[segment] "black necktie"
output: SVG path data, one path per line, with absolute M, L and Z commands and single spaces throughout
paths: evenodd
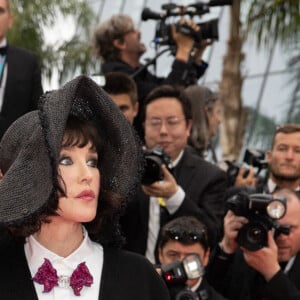
M 5 47 L 0 47 L 0 55 L 6 55 L 7 53 L 7 46 L 3 46 Z

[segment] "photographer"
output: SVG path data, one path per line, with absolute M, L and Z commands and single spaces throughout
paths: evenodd
M 182 89 L 168 85 L 162 85 L 151 92 L 146 100 L 143 117 L 145 130 L 145 138 L 146 146 L 149 151 L 159 146 L 170 159 L 170 165 L 163 160 L 159 168 L 162 174 L 162 178 L 143 178 L 141 187 L 136 196 L 128 205 L 122 220 L 123 230 L 126 237 L 126 249 L 145 255 L 152 263 L 156 262 L 156 245 L 160 229 L 165 223 L 177 217 L 185 215 L 193 215 L 207 224 L 209 230 L 212 246 L 218 240 L 221 230 L 224 211 L 223 195 L 227 187 L 226 174 L 221 169 L 186 150 L 187 143 L 192 123 L 191 119 L 192 115 L 190 103 Z M 161 154 L 160 158 L 166 156 Z
M 264 190 L 271 193 L 280 188 L 289 188 L 298 191 L 300 190 L 300 124 L 285 124 L 285 125 L 277 127 L 273 137 L 272 146 L 271 150 L 267 151 L 267 157 L 270 169 L 270 173 L 267 185 L 263 187 Z
M 253 167 L 250 167 L 249 171 L 242 167 L 240 168 L 236 177 L 231 179 L 231 181 L 235 181 L 235 186 L 249 186 L 256 187 L 258 192 L 263 192 L 272 193 L 279 188 L 289 188 L 300 192 L 300 124 L 285 124 L 285 125 L 277 127 L 273 136 L 271 149 L 267 151 L 266 156 L 268 164 L 269 172 L 267 180 L 258 180 L 257 176 L 254 171 Z M 245 171 L 247 175 L 245 176 Z
M 250 222 L 245 216 L 238 216 L 230 210 L 227 213 L 224 220 L 224 236 L 221 242 L 213 252 L 207 271 L 207 279 L 214 288 L 225 296 L 232 300 L 251 300 L 266 299 L 271 300 L 294 299 L 300 299 L 300 284 L 299 280 L 300 270 L 300 200 L 298 194 L 291 190 L 287 189 L 281 189 L 274 194 L 273 197 L 284 197 L 286 200 L 286 212 L 284 216 L 276 222 L 280 225 L 276 226 L 275 233 L 270 230 L 266 234 L 267 245 L 255 251 L 250 250 L 245 247 L 240 247 L 237 241 L 242 228 Z M 248 236 L 244 235 L 243 238 L 253 242 L 256 235 L 261 232 L 252 230 Z
M 219 294 L 210 286 L 205 278 L 204 270 L 208 262 L 210 252 L 207 229 L 203 223 L 193 217 L 179 217 L 166 224 L 162 229 L 159 241 L 159 261 L 161 265 L 161 275 L 165 280 L 170 292 L 171 298 L 176 300 L 185 299 L 218 300 L 226 299 Z M 198 268 L 195 269 L 195 261 L 186 262 L 189 255 L 198 255 L 199 261 Z
M 135 27 L 133 20 L 130 16 L 123 14 L 118 14 L 103 22 L 96 28 L 94 35 L 94 48 L 96 56 L 103 61 L 102 70 L 105 73 L 115 71 L 123 72 L 132 75 L 143 66 L 140 61 L 141 56 L 145 53 L 146 49 L 145 45 L 141 41 L 141 33 L 139 29 Z M 166 78 L 159 78 L 152 74 L 145 68 L 137 75 L 133 77 L 137 85 L 139 106 L 142 106 L 146 97 L 151 90 L 161 84 L 178 84 L 185 86 L 191 83 L 195 83 L 199 77 L 203 74 L 208 65 L 200 59 L 206 46 L 212 42 L 203 40 L 195 50 L 192 63 L 189 62 L 191 58 L 190 56 L 195 45 L 193 38 L 189 36 L 176 31 L 175 26 L 172 26 L 172 36 L 176 46 L 175 58 L 170 72 Z M 201 29 L 192 21 L 186 21 L 182 18 L 181 23 L 191 27 L 195 32 Z M 140 134 L 143 134 L 139 114 L 135 121 L 134 125 Z

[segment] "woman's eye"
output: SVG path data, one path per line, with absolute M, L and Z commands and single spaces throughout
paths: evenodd
M 62 165 L 71 165 L 72 163 L 72 161 L 70 157 L 61 157 L 59 160 L 59 164 Z
M 97 168 L 98 166 L 98 160 L 95 158 L 91 159 L 90 158 L 87 162 L 87 165 L 90 167 Z

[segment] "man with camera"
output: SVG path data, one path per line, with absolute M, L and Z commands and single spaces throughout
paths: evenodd
M 208 239 L 208 233 L 205 225 L 197 219 L 190 216 L 176 218 L 162 227 L 161 235 L 158 243 L 159 251 L 160 272 L 169 289 L 171 299 L 181 300 L 185 299 L 217 300 L 224 300 L 225 298 L 219 294 L 210 286 L 205 278 L 205 268 L 208 262 L 210 251 Z
M 227 187 L 226 174 L 221 169 L 188 151 L 186 147 L 192 123 L 191 106 L 189 100 L 182 89 L 169 85 L 163 85 L 151 91 L 146 100 L 143 115 L 146 147 L 149 151 L 157 147 L 162 148 L 164 153 L 169 156 L 171 165 L 160 155 L 155 156 L 162 161 L 157 163 L 162 176 L 155 178 L 143 178 L 141 187 L 134 199 L 129 202 L 122 220 L 123 228 L 126 238 L 126 243 L 125 247 L 129 250 L 143 254 L 153 263 L 157 262 L 156 244 L 161 226 L 172 219 L 185 215 L 193 215 L 204 222 L 208 227 L 212 245 L 215 244 L 220 235 L 224 213 L 223 195 Z M 150 175 L 156 172 L 145 172 Z
M 254 300 L 265 299 L 269 300 L 300 299 L 300 283 L 299 279 L 300 273 L 300 199 L 297 193 L 289 189 L 280 189 L 274 195 L 258 194 L 251 195 L 243 209 L 241 208 L 246 199 L 233 209 L 228 211 L 224 220 L 224 237 L 213 253 L 207 271 L 207 279 L 214 288 L 225 296 L 232 300 Z M 281 218 L 270 226 L 268 224 L 269 220 L 267 213 Z M 286 198 L 286 213 L 283 209 L 282 197 Z M 257 208 L 255 216 L 251 214 L 253 207 Z M 263 206 L 266 210 L 262 211 Z
M 140 59 L 146 50 L 145 46 L 141 41 L 141 33 L 139 29 L 135 27 L 133 20 L 130 16 L 123 14 L 118 14 L 103 22 L 96 28 L 94 35 L 94 47 L 96 56 L 103 61 L 102 68 L 102 73 L 117 71 L 126 73 L 132 75 L 137 85 L 139 106 L 142 107 L 144 101 L 149 92 L 154 88 L 162 84 L 179 84 L 183 86 L 196 82 L 199 77 L 203 74 L 207 67 L 207 64 L 201 60 L 202 55 L 205 47 L 212 42 L 204 40 L 195 48 L 195 42 L 193 37 L 176 31 L 176 27 L 172 25 L 172 37 L 176 46 L 175 58 L 170 72 L 166 78 L 158 78 L 141 65 Z M 138 115 L 134 123 L 134 125 L 143 138 L 143 129 L 141 124 L 140 115 Z M 196 32 L 200 30 L 199 26 L 191 21 L 187 22 L 183 20 L 181 22 Z
M 235 181 L 235 186 L 244 186 L 246 185 L 256 187 L 258 192 L 265 192 L 272 193 L 279 188 L 289 188 L 295 190 L 300 191 L 300 124 L 285 124 L 285 125 L 277 127 L 273 137 L 271 150 L 267 151 L 266 156 L 269 167 L 269 174 L 267 181 L 257 182 L 257 177 L 251 167 L 247 176 L 244 176 L 245 169 L 241 168 Z

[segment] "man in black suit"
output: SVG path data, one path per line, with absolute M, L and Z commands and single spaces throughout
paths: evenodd
M 38 99 L 43 92 L 41 81 L 41 74 L 37 59 L 33 54 L 25 50 L 14 47 L 8 44 L 6 38 L 6 34 L 13 23 L 13 18 L 10 7 L 9 0 L 0 0 L 0 73 L 0 139 L 12 122 L 22 115 L 36 108 Z
M 146 255 L 152 263 L 157 262 L 156 244 L 160 227 L 167 222 L 176 217 L 186 215 L 194 215 L 206 224 L 210 232 L 209 236 L 213 237 L 211 243 L 216 243 L 223 219 L 224 208 L 222 196 L 226 189 L 226 174 L 216 166 L 191 153 L 186 147 L 192 123 L 190 102 L 182 90 L 170 85 L 163 85 L 153 90 L 146 100 L 144 112 L 145 142 L 148 150 L 160 145 L 170 158 L 172 171 L 162 164 L 163 180 L 157 180 L 150 184 L 143 184 L 136 196 L 127 206 L 125 214 L 122 219 L 122 228 L 126 238 L 126 249 Z
M 204 224 L 194 217 L 188 216 L 185 216 L 174 219 L 163 226 L 158 244 L 159 250 L 159 261 L 161 265 L 162 274 L 161 274 L 168 286 L 171 299 L 178 299 L 179 295 L 181 295 L 181 299 L 195 299 L 200 297 L 201 300 L 226 300 L 223 296 L 219 294 L 210 286 L 205 277 L 205 268 L 207 265 L 209 258 L 210 250 L 208 240 L 208 235 L 206 227 Z M 167 276 L 170 270 L 179 270 L 174 268 L 174 265 L 180 266 L 180 262 L 188 267 L 189 270 L 194 270 L 182 280 L 183 275 L 175 272 L 178 278 L 169 279 Z M 192 297 L 184 297 L 184 293 L 189 293 Z M 177 280 L 181 277 L 181 281 Z
M 300 273 L 300 202 L 299 195 L 292 190 L 284 188 L 275 192 L 274 196 L 282 196 L 286 198 L 287 202 L 287 211 L 283 218 L 277 221 L 280 225 L 289 228 L 289 232 L 275 232 L 275 237 L 270 230 L 268 233 L 268 245 L 256 251 L 251 251 L 244 248 L 240 250 L 236 240 L 238 232 L 248 221 L 244 216 L 236 216 L 233 212 L 229 210 L 224 219 L 224 237 L 213 253 L 206 273 L 208 281 L 222 294 L 232 300 L 279 300 L 300 299 L 300 283 L 299 279 Z

